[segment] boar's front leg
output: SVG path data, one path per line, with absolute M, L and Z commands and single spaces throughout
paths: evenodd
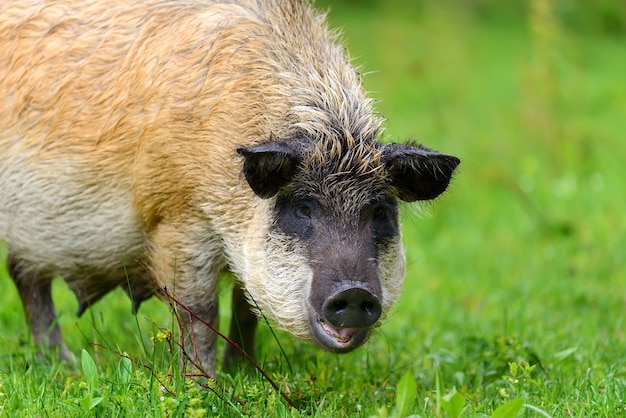
M 236 283 L 232 293 L 232 315 L 229 332 L 229 339 L 235 343 L 251 357 L 255 359 L 255 338 L 258 319 L 256 315 L 252 313 L 243 291 L 239 284 Z M 231 369 L 235 368 L 238 364 L 245 361 L 241 352 L 233 346 L 227 344 L 224 360 L 224 368 Z
M 67 361 L 71 361 L 71 355 L 63 341 L 60 329 L 58 325 L 54 306 L 51 293 L 51 279 L 38 277 L 35 273 L 31 272 L 26 269 L 21 267 L 18 261 L 10 257 L 8 265 L 9 274 L 13 278 L 21 298 L 26 318 L 28 322 L 33 340 L 38 345 L 43 348 L 51 347 L 55 347 L 59 349 L 61 358 Z
M 193 240 L 199 233 L 185 225 L 170 225 L 162 223 L 156 229 L 152 238 L 151 267 L 153 275 L 164 293 L 174 298 L 173 303 L 176 309 L 184 341 L 184 348 L 187 355 L 192 362 L 201 366 L 208 375 L 215 377 L 216 334 L 205 322 L 217 328 L 219 320 L 218 311 L 217 278 L 223 264 L 219 255 L 219 247 L 211 242 L 202 242 L 203 245 L 196 245 L 201 240 Z
M 203 304 L 198 304 L 191 302 L 187 296 L 180 292 L 176 292 L 176 296 L 193 314 L 189 313 L 186 309 L 178 308 L 179 319 L 182 326 L 181 331 L 184 337 L 184 347 L 187 355 L 192 362 L 200 364 L 208 376 L 215 378 L 215 364 L 216 344 L 217 336 L 203 321 L 210 324 L 218 329 L 218 317 L 217 298 L 213 296 L 205 298 Z
M 176 281 L 172 290 L 166 287 L 165 291 L 173 296 L 181 306 L 175 306 L 184 340 L 184 347 L 186 354 L 193 364 L 201 366 L 204 372 L 210 376 L 215 378 L 215 361 L 217 334 L 205 324 L 209 324 L 215 328 L 219 328 L 218 300 L 216 288 L 216 276 L 198 276 L 204 277 L 206 281 L 191 281 L 188 275 L 178 270 Z

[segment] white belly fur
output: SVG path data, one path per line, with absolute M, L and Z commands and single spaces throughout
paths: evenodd
M 0 166 L 0 186 L 3 198 L 0 202 L 0 239 L 7 241 L 10 255 L 21 262 L 36 274 L 49 276 L 59 274 L 67 278 L 73 277 L 83 279 L 90 277 L 118 279 L 125 266 L 135 264 L 134 260 L 143 257 L 145 245 L 141 222 L 134 209 L 130 187 L 108 186 L 94 178 L 91 187 L 84 177 L 88 173 L 77 173 L 75 169 L 66 166 L 50 167 L 17 166 L 5 167 Z

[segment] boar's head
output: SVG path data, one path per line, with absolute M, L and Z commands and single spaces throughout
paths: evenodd
M 245 284 L 253 305 L 283 328 L 302 338 L 311 339 L 325 349 L 336 352 L 347 352 L 363 344 L 369 337 L 373 329 L 397 301 L 404 277 L 405 259 L 401 241 L 398 201 L 431 200 L 444 192 L 459 161 L 456 157 L 438 153 L 419 145 L 390 144 L 384 145 L 376 141 L 357 140 L 346 135 L 338 140 L 314 140 L 301 135 L 291 140 L 274 140 L 237 149 L 243 157 L 243 175 L 256 195 L 268 202 L 269 214 L 259 257 L 250 259 L 250 270 L 255 270 Z

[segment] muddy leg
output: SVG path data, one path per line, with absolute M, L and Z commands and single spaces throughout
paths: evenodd
M 254 359 L 255 357 L 255 342 L 256 330 L 258 319 L 250 310 L 250 306 L 246 300 L 243 291 L 238 284 L 235 284 L 232 295 L 232 315 L 229 332 L 229 338 L 236 343 L 249 355 Z M 233 369 L 246 361 L 240 351 L 228 343 L 226 350 L 224 360 L 224 368 Z
M 51 293 L 51 280 L 38 278 L 34 273 L 27 273 L 20 269 L 17 263 L 9 261 L 9 272 L 16 285 L 22 301 L 26 318 L 29 324 L 33 340 L 37 344 L 43 348 L 51 347 L 59 349 L 60 357 L 68 361 L 71 361 L 71 355 L 64 343 L 62 337 L 59 327 L 56 321 L 56 314 Z

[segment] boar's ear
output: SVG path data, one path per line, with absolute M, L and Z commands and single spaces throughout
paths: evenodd
M 237 152 L 244 157 L 243 169 L 242 172 L 253 191 L 261 198 L 269 198 L 273 196 L 278 192 L 280 188 L 287 184 L 292 178 L 300 161 L 300 155 L 298 147 L 292 142 L 284 142 L 277 141 L 247 147 L 241 146 L 237 148 Z
M 453 156 L 439 153 L 420 145 L 418 146 L 398 144 L 389 144 L 383 147 L 381 159 L 391 176 L 392 184 L 398 191 L 398 197 L 402 200 L 409 202 L 434 199 L 446 190 L 451 179 L 453 172 L 460 162 L 458 158 Z

